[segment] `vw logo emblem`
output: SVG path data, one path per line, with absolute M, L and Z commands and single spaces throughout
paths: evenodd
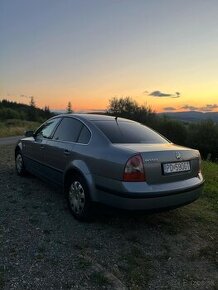
M 176 152 L 176 159 L 178 159 L 178 160 L 182 158 L 182 156 L 180 152 Z

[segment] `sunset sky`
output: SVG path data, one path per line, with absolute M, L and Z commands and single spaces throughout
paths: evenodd
M 61 0 L 0 0 L 0 99 L 6 99 L 29 104 L 30 95 L 34 97 L 37 106 L 42 107 L 46 105 L 53 109 L 65 109 L 70 100 L 75 111 L 107 109 L 109 98 L 131 96 L 140 104 L 148 103 L 156 112 L 182 110 L 218 111 L 218 0 L 212 0 Z

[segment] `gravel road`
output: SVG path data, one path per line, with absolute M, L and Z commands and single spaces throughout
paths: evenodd
M 4 145 L 15 144 L 19 139 L 23 137 L 24 136 L 13 136 L 11 137 L 6 137 L 0 138 L 0 145 Z
M 149 215 L 123 214 L 104 212 L 99 212 L 91 223 L 80 223 L 71 216 L 63 196 L 59 190 L 52 188 L 33 176 L 22 178 L 17 176 L 14 170 L 14 159 L 13 155 L 14 145 L 0 146 L 0 192 L 1 196 L 0 209 L 0 289 L 158 289 L 217 289 L 217 264 L 213 257 L 202 254 L 202 250 L 210 249 L 214 242 L 215 225 L 206 223 L 200 219 L 195 209 L 199 201 L 186 207 L 169 212 Z

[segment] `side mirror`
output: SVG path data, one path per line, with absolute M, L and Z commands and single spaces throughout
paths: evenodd
M 34 135 L 34 131 L 30 130 L 25 132 L 25 137 L 33 137 Z

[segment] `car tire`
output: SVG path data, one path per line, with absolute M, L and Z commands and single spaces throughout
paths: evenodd
M 18 151 L 15 158 L 15 163 L 16 171 L 19 176 L 24 176 L 28 173 L 27 172 L 24 165 L 23 157 L 20 151 Z
M 89 192 L 89 189 L 85 180 L 82 176 L 78 175 L 77 175 L 72 178 L 68 184 L 67 189 L 67 199 L 69 208 L 72 214 L 77 220 L 82 221 L 87 221 L 91 220 L 92 214 L 92 203 Z

